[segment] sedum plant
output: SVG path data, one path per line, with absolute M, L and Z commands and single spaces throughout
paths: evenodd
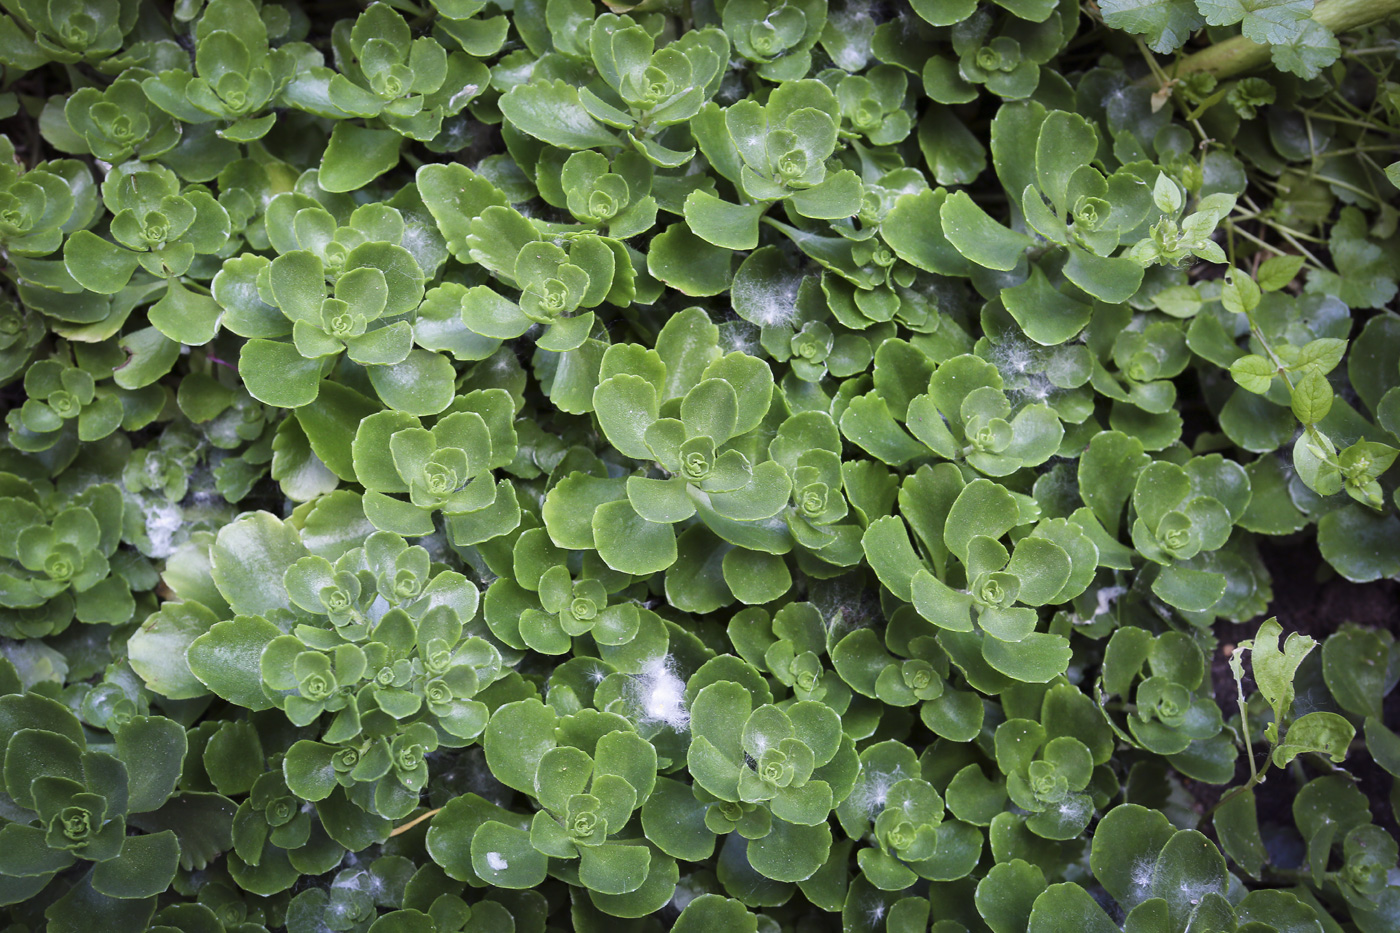
M 222 123 L 218 133 L 224 138 L 244 142 L 262 138 L 275 124 L 275 115 L 263 112 L 275 102 L 293 78 L 301 48 L 293 44 L 270 49 L 268 30 L 255 5 L 244 0 L 222 0 L 205 5 L 196 27 L 194 68 L 173 68 L 144 79 L 141 86 L 154 105 L 187 124 Z
M 134 717 L 115 730 L 105 752 L 88 746 L 81 722 L 62 704 L 44 696 L 13 692 L 0 699 L 10 726 L 6 749 L 6 791 L 15 812 L 0 832 L 5 838 L 5 863 L 0 871 L 6 878 L 11 903 L 39 895 L 61 871 L 81 865 L 83 879 L 50 909 L 65 922 L 82 922 L 84 890 L 119 901 L 150 899 L 170 886 L 178 867 L 181 847 L 173 830 L 127 835 L 127 820 L 140 824 L 142 814 L 158 811 L 170 797 L 180 773 L 186 740 L 182 727 L 167 718 Z
M 2 26 L 5 36 L 4 66 L 23 72 L 39 68 L 50 62 L 69 64 L 80 62 L 99 64 L 123 51 L 129 34 L 136 25 L 140 14 L 140 4 L 128 1 L 111 0 L 87 6 L 50 8 L 36 4 L 16 4 L 6 7 Z
M 24 172 L 15 164 L 13 146 L 6 140 L 1 149 L 6 155 L 0 177 L 3 194 L 0 198 L 0 242 L 11 256 L 45 256 L 52 252 L 62 240 L 68 226 L 82 222 L 82 212 L 73 217 L 79 207 L 75 187 L 82 191 L 90 179 L 81 163 L 61 160 L 48 166 L 37 166 Z
M 1399 913 L 1393 582 L 1400 579 L 1400 355 L 1395 0 L 892 0 L 645 0 L 394 0 L 352 5 L 267 0 L 0 0 L 0 929 L 22 933 L 545 933 L 550 930 L 910 933 L 1394 933 Z
M 513 462 L 519 443 L 510 417 L 511 401 L 505 390 L 489 389 L 459 397 L 428 431 L 414 415 L 389 411 L 379 412 L 361 421 L 351 445 L 357 477 L 365 486 L 364 509 L 371 522 L 381 530 L 410 535 L 432 533 L 432 514 L 441 511 L 451 529 L 461 528 L 463 535 L 483 535 L 480 541 L 509 530 L 520 520 L 513 486 L 495 480 L 492 470 Z M 408 502 L 391 497 L 388 493 L 408 493 Z

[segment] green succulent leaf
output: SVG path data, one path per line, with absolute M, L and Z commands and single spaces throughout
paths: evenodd
M 560 928 L 923 933 L 1395 933 L 1400 903 L 1389 775 L 1400 775 L 1400 741 L 1389 718 L 1400 671 L 1386 588 L 1400 576 L 1400 242 L 1392 0 L 914 0 L 903 6 L 856 0 L 436 0 L 339 6 L 234 0 L 5 0 L 0 17 L 0 255 L 0 388 L 0 929 L 60 933 L 537 933 Z

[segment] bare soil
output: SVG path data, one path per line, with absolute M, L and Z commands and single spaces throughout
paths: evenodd
M 1297 631 L 1322 641 L 1348 621 L 1366 627 L 1387 630 L 1400 638 L 1400 582 L 1385 580 L 1356 584 L 1336 575 L 1319 556 L 1314 540 L 1306 539 L 1288 543 L 1261 539 L 1260 553 L 1271 574 L 1274 595 L 1267 614 L 1243 624 L 1218 623 L 1214 630 L 1222 648 L 1213 659 L 1211 672 L 1216 700 L 1227 718 L 1237 712 L 1236 688 L 1228 664 L 1228 652 L 1240 641 L 1252 637 L 1261 621 L 1275 615 L 1285 632 Z M 1381 769 L 1357 743 L 1344 766 L 1370 801 L 1373 820 L 1399 838 L 1400 832 L 1390 800 L 1393 778 Z M 1257 789 L 1261 815 L 1278 814 L 1287 822 L 1296 788 L 1292 780 L 1269 780 Z M 1204 809 L 1213 805 L 1224 789 L 1188 781 L 1188 787 Z M 1383 718 L 1393 727 L 1400 722 L 1400 690 L 1394 690 L 1386 699 Z M 1241 757 L 1235 784 L 1248 777 L 1248 765 Z M 1246 681 L 1246 691 L 1252 690 L 1252 682 Z

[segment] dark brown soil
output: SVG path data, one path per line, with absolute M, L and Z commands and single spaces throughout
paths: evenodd
M 1371 628 L 1385 629 L 1400 638 L 1400 582 L 1385 580 L 1359 584 L 1341 578 L 1322 561 L 1311 538 L 1287 543 L 1261 540 L 1260 553 L 1272 577 L 1274 596 L 1267 614 L 1243 624 L 1218 623 L 1214 629 L 1221 647 L 1213 660 L 1211 673 L 1216 700 L 1227 719 L 1237 712 L 1236 688 L 1228 663 L 1228 654 L 1238 642 L 1252 637 L 1262 620 L 1275 615 L 1285 632 L 1300 632 L 1321 641 L 1348 622 Z M 1389 799 L 1393 778 L 1379 767 L 1364 750 L 1353 751 L 1344 766 L 1370 801 L 1374 821 L 1399 837 L 1400 833 Z M 1261 814 L 1289 814 L 1296 787 L 1290 780 L 1270 780 L 1257 789 Z M 1204 810 L 1214 805 L 1224 788 L 1186 782 Z M 1388 724 L 1400 723 L 1400 690 L 1395 690 L 1385 699 L 1384 716 Z M 1241 757 L 1235 783 L 1242 783 L 1248 776 L 1248 764 Z M 1246 679 L 1247 694 L 1254 686 Z
M 1228 654 L 1239 641 L 1251 638 L 1263 619 L 1275 616 L 1285 632 L 1297 632 L 1311 636 L 1320 642 L 1348 621 L 1370 628 L 1386 629 L 1400 638 L 1400 582 L 1383 580 L 1367 583 L 1353 583 L 1335 574 L 1321 558 L 1311 540 L 1290 544 L 1281 544 L 1262 538 L 1259 544 L 1260 553 L 1271 575 L 1274 594 L 1268 611 L 1259 618 L 1240 624 L 1218 622 L 1214 630 L 1223 650 L 1213 659 L 1212 673 L 1217 701 L 1227 717 L 1236 711 L 1236 692 L 1228 664 Z

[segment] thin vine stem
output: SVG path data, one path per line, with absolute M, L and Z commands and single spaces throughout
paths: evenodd
M 411 829 L 440 812 L 443 808 L 439 807 L 428 811 L 414 818 L 406 823 L 394 828 L 389 834 L 390 837 L 399 835 Z

